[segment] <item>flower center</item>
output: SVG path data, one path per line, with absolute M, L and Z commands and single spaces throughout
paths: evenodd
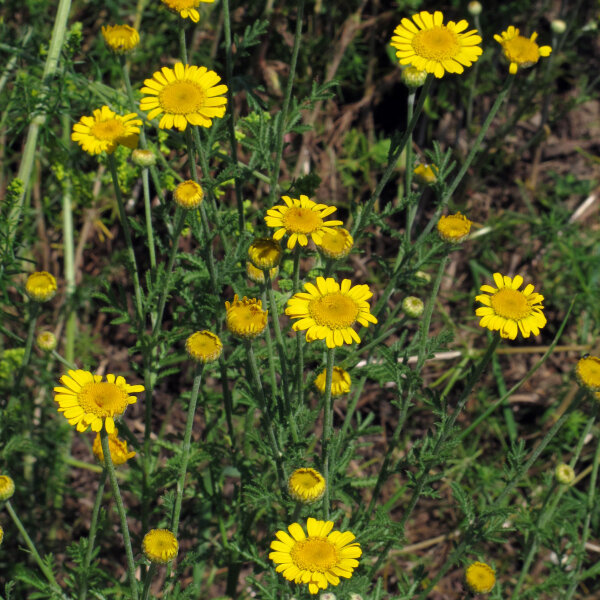
M 196 112 L 204 104 L 205 96 L 204 90 L 198 85 L 192 81 L 186 80 L 177 80 L 166 85 L 160 92 L 158 96 L 160 105 L 165 112 L 173 114 L 188 114 Z
M 91 128 L 91 134 L 97 139 L 105 141 L 114 141 L 125 134 L 125 128 L 122 122 L 116 119 L 111 119 L 106 121 L 96 122 Z
M 593 388 L 597 388 L 600 387 L 600 359 L 591 356 L 578 361 L 577 370 L 581 380 L 587 385 Z
M 503 288 L 491 296 L 491 305 L 497 315 L 508 319 L 519 320 L 524 318 L 531 314 L 531 308 L 525 296 L 522 292 L 509 288 Z
M 285 229 L 294 233 L 309 234 L 318 230 L 322 226 L 323 221 L 319 213 L 307 208 L 297 207 L 290 207 L 282 219 Z
M 195 8 L 197 4 L 197 0 L 169 0 L 166 3 L 169 7 L 175 10 L 180 11 L 186 9 Z
M 412 45 L 417 55 L 427 59 L 440 60 L 452 58 L 460 51 L 460 45 L 456 34 L 444 26 L 438 26 L 430 29 L 419 31 L 414 37 L 412 41 Z
M 306 472 L 294 473 L 293 484 L 306 490 L 310 490 L 321 482 L 319 480 L 313 473 L 304 471 Z
M 340 329 L 348 327 L 354 324 L 359 312 L 356 302 L 351 298 L 338 292 L 335 292 L 310 300 L 308 306 L 309 311 L 312 317 L 319 326 L 326 326 L 332 329 Z
M 536 63 L 539 59 L 539 50 L 536 43 L 525 37 L 521 36 L 518 36 L 510 40 L 509 40 L 504 43 L 504 48 L 506 56 L 510 61 L 525 66 L 530 66 Z
M 290 552 L 293 563 L 301 570 L 314 571 L 325 573 L 338 564 L 338 555 L 335 545 L 325 538 L 319 537 L 309 537 L 301 541 L 295 543 Z
M 341 253 L 346 249 L 346 243 L 347 239 L 344 234 L 336 231 L 336 233 L 330 234 L 331 233 L 326 233 L 323 238 L 321 245 L 326 247 L 330 252 Z
M 128 394 L 117 385 L 113 383 L 105 382 L 92 382 L 83 386 L 78 396 L 79 402 L 86 413 L 90 413 L 100 417 L 120 415 L 123 414 L 128 405 Z
M 188 181 L 181 184 L 177 187 L 177 193 L 179 197 L 183 200 L 188 201 L 195 199 L 199 192 L 199 185 L 192 181 Z

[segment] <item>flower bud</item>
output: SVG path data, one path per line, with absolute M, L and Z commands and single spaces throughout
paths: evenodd
M 555 473 L 555 477 L 558 483 L 565 485 L 571 485 L 575 478 L 575 473 L 572 467 L 564 463 L 561 463 L 556 466 Z
M 52 332 L 48 331 L 43 331 L 38 334 L 36 341 L 37 345 L 42 351 L 50 352 L 56 348 L 57 344 L 56 338 Z
M 53 275 L 44 271 L 32 273 L 27 279 L 25 288 L 28 296 L 33 300 L 39 302 L 45 302 L 50 300 L 55 296 L 57 289 L 57 282 Z
M 472 16 L 476 16 L 480 15 L 482 11 L 482 7 L 481 3 L 475 0 L 468 3 L 467 9 L 470 15 Z
M 131 158 L 135 165 L 147 168 L 156 164 L 156 156 L 151 150 L 138 148 L 132 151 Z
M 566 22 L 560 19 L 556 19 L 551 22 L 551 29 L 554 33 L 559 35 L 565 33 L 567 26 Z
M 15 486 L 14 482 L 12 478 L 6 475 L 0 475 L 0 501 L 5 501 L 10 499 L 13 495 L 15 490 Z
M 402 69 L 401 75 L 401 79 L 404 84 L 409 88 L 409 90 L 413 91 L 419 87 L 423 86 L 427 78 L 427 71 L 418 69 L 412 65 Z
M 402 304 L 402 308 L 404 312 L 408 317 L 416 319 L 420 317 L 424 310 L 424 305 L 423 301 L 419 298 L 414 296 L 408 296 L 404 298 Z

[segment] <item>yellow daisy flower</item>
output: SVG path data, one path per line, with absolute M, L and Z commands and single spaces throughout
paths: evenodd
M 509 26 L 507 30 L 500 35 L 495 34 L 494 39 L 501 44 L 506 58 L 510 62 L 509 70 L 510 74 L 516 74 L 519 67 L 525 68 L 530 67 L 537 63 L 540 57 L 546 57 L 550 55 L 552 51 L 551 46 L 538 46 L 536 41 L 538 34 L 534 32 L 529 39 L 520 35 L 519 29 L 513 26 Z
M 426 11 L 422 11 L 412 16 L 412 21 L 405 17 L 394 31 L 391 44 L 397 50 L 396 55 L 401 65 L 409 64 L 417 68 L 434 74 L 436 78 L 442 78 L 446 72 L 463 74 L 464 66 L 470 67 L 482 53 L 482 49 L 477 45 L 483 41 L 476 30 L 464 31 L 470 26 L 466 20 L 462 20 L 457 23 L 450 21 L 444 26 L 442 12 L 436 11 L 432 14 Z
M 14 482 L 12 478 L 6 475 L 0 475 L 0 501 L 5 501 L 10 499 L 13 495 L 15 490 L 15 486 Z
M 298 468 L 290 476 L 288 480 L 288 493 L 298 502 L 307 503 L 311 503 L 321 499 L 324 494 L 326 487 L 326 482 L 321 473 L 314 469 L 310 468 Z
M 297 293 L 289 300 L 285 313 L 293 319 L 300 319 L 293 324 L 294 331 L 306 330 L 306 341 L 311 342 L 316 340 L 325 339 L 328 348 L 332 348 L 355 342 L 360 343 L 360 338 L 352 327 L 357 322 L 366 327 L 371 323 L 377 323 L 377 319 L 370 313 L 370 307 L 367 301 L 373 296 L 367 284 L 353 286 L 349 279 L 345 279 L 339 284 L 332 278 L 317 277 L 316 284 L 310 283 L 303 284 L 306 292 Z
M 248 256 L 253 265 L 257 268 L 263 270 L 272 269 L 278 266 L 280 262 L 282 254 L 282 250 L 279 242 L 271 238 L 256 238 L 250 245 L 248 249 Z
M 423 164 L 418 164 L 413 170 L 413 174 L 418 182 L 427 185 L 431 184 L 436 182 L 437 178 L 436 172 L 431 165 Z
M 288 249 L 293 249 L 297 242 L 302 246 L 307 246 L 309 235 L 317 245 L 321 242 L 324 233 L 333 232 L 333 227 L 344 224 L 337 220 L 325 222 L 324 218 L 336 211 L 336 207 L 316 203 L 303 194 L 299 199 L 291 198 L 287 196 L 281 197 L 286 205 L 277 205 L 268 210 L 264 221 L 268 227 L 277 228 L 273 235 L 273 239 L 280 240 L 286 233 L 290 234 L 287 244 Z
M 495 575 L 495 571 L 488 564 L 481 562 L 474 562 L 466 569 L 465 578 L 467 585 L 472 592 L 477 593 L 488 593 L 493 589 L 496 580 Z
M 153 563 L 165 564 L 173 560 L 176 556 L 178 552 L 178 543 L 176 538 L 172 532 L 166 529 L 152 529 L 144 536 L 142 544 L 143 552 L 146 558 Z
M 59 404 L 58 411 L 63 413 L 70 425 L 76 425 L 79 432 L 85 432 L 90 425 L 93 431 L 99 432 L 103 425 L 109 435 L 115 431 L 114 417 L 120 417 L 125 411 L 128 405 L 136 403 L 138 398 L 129 394 L 144 392 L 144 385 L 128 385 L 123 377 L 110 374 L 106 375 L 106 381 L 102 381 L 102 375 L 95 375 L 88 371 L 79 370 L 69 370 L 67 375 L 63 375 L 59 381 L 66 387 L 54 387 L 56 393 L 54 400 Z
M 480 289 L 484 294 L 476 296 L 476 300 L 486 306 L 476 308 L 476 315 L 482 317 L 479 325 L 493 331 L 500 331 L 500 335 L 504 338 L 516 339 L 519 329 L 524 338 L 528 338 L 530 334 L 539 335 L 539 330 L 546 325 L 546 319 L 543 313 L 543 295 L 534 292 L 533 284 L 528 285 L 521 292 L 519 288 L 523 282 L 523 278 L 519 274 L 513 278 L 495 272 L 493 276 L 497 289 L 489 285 L 483 285 Z
M 336 227 L 330 232 L 325 232 L 322 237 L 321 242 L 317 244 L 319 251 L 326 257 L 332 259 L 340 259 L 345 257 L 349 254 L 353 247 L 353 237 L 347 229 L 340 227 Z
M 343 368 L 334 366 L 332 376 L 331 392 L 333 397 L 341 396 L 350 392 L 351 384 L 351 378 L 348 372 L 346 372 Z M 324 369 L 317 377 L 314 382 L 315 385 L 321 394 L 325 395 L 326 375 L 326 369 Z
M 593 391 L 600 391 L 600 358 L 587 354 L 578 361 L 576 368 L 576 375 L 578 380 L 581 385 L 586 387 Z
M 171 11 L 179 14 L 183 18 L 189 18 L 192 22 L 197 23 L 200 17 L 199 13 L 197 9 L 200 3 L 214 3 L 215 0 L 161 0 Z
M 186 350 L 191 359 L 197 362 L 204 363 L 214 362 L 220 357 L 223 347 L 221 340 L 217 335 L 206 330 L 196 332 L 186 339 Z
M 125 24 L 123 25 L 110 25 L 102 27 L 102 35 L 107 46 L 114 52 L 118 54 L 124 54 L 134 49 L 139 43 L 140 39 L 138 31 L 134 28 Z
M 4 535 L 4 531 L 2 527 L 0 525 L 0 545 L 2 544 Z
M 173 197 L 176 204 L 187 210 L 195 209 L 202 203 L 204 194 L 202 187 L 197 183 L 192 180 L 187 180 L 177 185 L 173 193 Z
M 136 451 L 128 451 L 127 442 L 118 438 L 118 431 L 116 428 L 113 433 L 109 434 L 108 439 L 111 458 L 114 466 L 121 466 L 136 455 Z M 100 434 L 98 433 L 95 438 L 93 443 L 92 450 L 97 460 L 104 466 L 104 456 L 101 441 Z
M 281 573 L 288 580 L 297 583 L 307 583 L 311 594 L 317 594 L 320 589 L 326 589 L 329 584 L 335 586 L 339 584 L 340 577 L 351 578 L 354 570 L 359 565 L 358 558 L 363 554 L 358 542 L 353 542 L 355 535 L 350 532 L 331 531 L 334 524 L 330 521 L 320 521 L 310 517 L 306 523 L 307 536 L 299 523 L 293 523 L 288 526 L 289 534 L 282 530 L 276 532 L 276 538 L 269 547 L 273 550 L 268 557 L 277 565 L 276 571 Z
M 244 339 L 253 339 L 262 333 L 266 327 L 268 311 L 262 311 L 262 300 L 244 298 L 240 301 L 236 293 L 233 302 L 226 301 L 226 321 L 227 327 L 231 333 Z
M 50 300 L 55 296 L 57 289 L 57 282 L 53 275 L 44 271 L 39 272 L 35 272 L 29 275 L 26 282 L 25 289 L 28 296 L 33 300 L 39 302 L 45 302 Z
M 159 128 L 164 129 L 176 128 L 183 132 L 188 124 L 208 127 L 212 126 L 212 119 L 223 117 L 226 109 L 227 99 L 224 95 L 227 91 L 227 86 L 223 84 L 218 85 L 222 78 L 217 73 L 203 66 L 187 65 L 177 62 L 173 69 L 165 67 L 153 74 L 152 78 L 144 81 L 145 86 L 140 90 L 144 94 L 148 94 L 140 100 L 140 109 L 148 112 L 148 121 L 162 114 L 159 124 Z
M 454 243 L 458 243 L 462 241 L 466 238 L 470 231 L 472 224 L 470 220 L 459 212 L 455 213 L 457 214 L 442 216 L 438 221 L 437 226 L 438 234 L 443 240 Z

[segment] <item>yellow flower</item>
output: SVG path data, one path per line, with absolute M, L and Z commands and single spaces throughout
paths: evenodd
M 440 218 L 437 224 L 438 233 L 443 240 L 450 242 L 457 243 L 463 241 L 467 236 L 469 234 L 472 223 L 471 221 L 459 212 L 455 214 L 444 216 Z
M 181 207 L 187 210 L 194 209 L 198 207 L 202 203 L 204 194 L 200 185 L 192 180 L 187 180 L 177 185 L 173 194 L 174 201 Z
M 250 245 L 248 249 L 248 256 L 253 265 L 257 268 L 263 270 L 272 269 L 278 266 L 280 262 L 282 254 L 282 250 L 279 242 L 271 238 L 256 238 Z
M 44 271 L 39 272 L 35 272 L 28 276 L 25 287 L 27 295 L 33 300 L 40 302 L 45 302 L 50 300 L 55 296 L 57 289 L 57 282 L 53 275 Z
M 353 245 L 353 238 L 347 229 L 340 227 L 336 227 L 330 232 L 325 232 L 322 237 L 321 241 L 317 245 L 321 253 L 328 258 L 333 259 L 340 259 L 346 257 L 352 249 Z
M 321 499 L 324 494 L 326 487 L 326 482 L 322 475 L 317 470 L 310 468 L 298 468 L 290 476 L 288 480 L 288 493 L 298 502 L 307 503 L 311 503 Z
M 127 384 L 125 379 L 121 376 L 116 377 L 112 374 L 106 375 L 106 382 L 102 381 L 102 375 L 95 375 L 88 371 L 80 370 L 69 370 L 67 375 L 63 375 L 59 381 L 66 387 L 54 387 L 56 393 L 54 400 L 59 404 L 58 411 L 63 413 L 70 425 L 76 425 L 79 432 L 86 431 L 90 425 L 93 431 L 99 432 L 104 424 L 106 431 L 110 434 L 115 431 L 114 417 L 120 417 L 125 411 L 128 405 L 136 403 L 138 399 L 130 394 L 144 391 L 144 386 Z
M 285 313 L 293 319 L 300 319 L 293 324 L 294 331 L 306 330 L 306 341 L 311 342 L 325 338 L 328 349 L 355 342 L 360 343 L 360 338 L 352 327 L 357 322 L 366 327 L 371 323 L 377 323 L 377 319 L 370 313 L 370 307 L 367 301 L 373 295 L 367 284 L 353 286 L 349 279 L 345 279 L 339 284 L 332 278 L 317 277 L 316 284 L 308 283 L 304 285 L 306 293 L 297 293 L 289 300 Z
M 462 20 L 457 23 L 450 21 L 444 26 L 442 12 L 436 11 L 432 14 L 426 11 L 422 11 L 412 16 L 412 21 L 405 17 L 394 31 L 391 45 L 397 49 L 396 55 L 401 65 L 409 64 L 417 68 L 434 74 L 437 79 L 444 76 L 445 72 L 462 74 L 465 66 L 471 66 L 482 53 L 482 49 L 477 45 L 482 41 L 476 30 L 464 31 L 469 27 L 467 20 Z
M 2 544 L 4 535 L 4 531 L 2 527 L 0 525 L 0 545 Z
M 524 337 L 528 338 L 530 334 L 539 335 L 540 329 L 544 327 L 547 321 L 543 313 L 543 295 L 534 292 L 533 284 L 527 285 L 524 290 L 518 291 L 524 279 L 519 275 L 513 278 L 495 272 L 493 276 L 497 289 L 489 285 L 482 285 L 480 290 L 487 293 L 476 296 L 476 300 L 486 306 L 476 308 L 476 315 L 482 317 L 479 326 L 487 328 L 491 331 L 500 331 L 500 335 L 504 338 L 515 339 L 519 330 Z
M 197 362 L 204 363 L 214 362 L 220 357 L 223 347 L 221 340 L 218 336 L 207 330 L 198 331 L 191 335 L 186 341 L 186 350 L 191 359 Z
M 159 123 L 159 129 L 169 129 L 175 127 L 181 131 L 185 130 L 188 124 L 208 127 L 212 126 L 212 119 L 223 117 L 226 109 L 227 99 L 224 95 L 227 91 L 227 85 L 217 85 L 222 80 L 217 73 L 202 66 L 186 65 L 179 62 L 174 65 L 174 69 L 163 67 L 160 71 L 156 71 L 151 78 L 144 81 L 145 86 L 140 91 L 146 95 L 140 100 L 140 110 L 149 112 L 147 118 L 151 120 L 158 116 L 163 115 Z
M 200 3 L 214 3 L 215 0 L 161 0 L 170 10 L 178 14 L 183 18 L 188 18 L 196 24 L 199 20 L 200 15 L 197 9 Z
M 501 44 L 506 58 L 510 62 L 509 70 L 510 74 L 516 74 L 519 67 L 525 68 L 530 67 L 537 63 L 540 57 L 546 57 L 550 55 L 552 51 L 551 46 L 545 46 L 539 47 L 535 41 L 538 35 L 535 31 L 529 39 L 520 35 L 519 29 L 513 26 L 509 26 L 507 30 L 500 35 L 495 34 L 494 39 Z
M 57 345 L 57 341 L 55 336 L 52 332 L 48 331 L 43 331 L 38 334 L 36 339 L 36 343 L 39 348 L 47 352 L 49 352 L 55 349 Z
M 134 49 L 139 43 L 140 39 L 138 31 L 134 28 L 128 25 L 110 25 L 102 27 L 102 34 L 105 42 L 111 50 L 118 54 L 124 54 Z
M 333 227 L 344 224 L 337 220 L 325 222 L 324 218 L 336 211 L 336 207 L 316 203 L 303 194 L 299 199 L 291 198 L 287 196 L 281 197 L 286 205 L 277 205 L 268 210 L 264 221 L 268 227 L 278 228 L 273 235 L 274 240 L 280 240 L 286 233 L 290 234 L 287 244 L 288 249 L 293 249 L 297 242 L 302 246 L 307 246 L 309 234 L 316 244 L 320 243 L 325 232 L 332 232 Z
M 495 584 L 495 572 L 488 564 L 481 562 L 473 562 L 466 570 L 465 577 L 467 585 L 473 593 L 487 593 L 491 591 Z
M 334 522 L 328 521 L 319 521 L 311 517 L 307 521 L 306 526 L 308 537 L 299 523 L 293 523 L 288 526 L 289 534 L 282 530 L 276 532 L 276 538 L 269 547 L 273 550 L 268 557 L 277 565 L 276 571 L 281 573 L 288 581 L 308 584 L 310 594 L 317 594 L 319 589 L 326 589 L 329 584 L 335 586 L 339 584 L 340 577 L 351 578 L 354 570 L 359 565 L 358 558 L 363 554 L 358 542 L 353 542 L 355 536 L 350 532 L 331 531 Z
M 134 112 L 122 116 L 115 113 L 106 105 L 93 111 L 93 116 L 83 116 L 78 123 L 74 124 L 71 139 L 79 144 L 83 150 L 91 155 L 95 155 L 105 152 L 111 155 L 120 144 L 132 149 L 138 145 L 138 136 L 142 122 Z
M 340 367 L 335 367 L 334 365 L 332 376 L 332 383 L 331 388 L 333 397 L 337 397 L 349 393 L 351 385 L 351 377 L 345 370 Z M 326 368 L 317 377 L 315 380 L 315 385 L 321 394 L 325 394 L 326 376 Z
M 14 482 L 12 478 L 6 475 L 0 475 L 0 501 L 5 501 L 10 499 L 13 495 L 15 490 L 15 486 Z
M 587 354 L 579 360 L 576 366 L 576 375 L 578 380 L 581 385 L 586 387 L 593 391 L 600 391 L 600 358 Z
M 249 261 L 247 261 L 246 266 L 247 277 L 252 281 L 259 284 L 265 284 L 265 271 L 256 267 Z M 269 276 L 272 281 L 277 275 L 279 270 L 277 266 L 269 270 Z
M 573 469 L 569 464 L 561 463 L 556 466 L 555 471 L 555 477 L 557 481 L 561 484 L 566 485 L 571 485 L 575 478 L 575 473 Z
M 244 298 L 241 301 L 236 294 L 232 303 L 226 301 L 226 324 L 230 332 L 239 337 L 246 339 L 253 339 L 262 333 L 266 327 L 268 311 L 262 311 L 262 300 Z
M 418 182 L 427 185 L 433 183 L 437 180 L 437 176 L 432 166 L 424 164 L 419 164 L 413 169 L 413 173 Z
M 178 543 L 176 538 L 171 531 L 164 529 L 152 529 L 144 536 L 142 546 L 145 557 L 153 563 L 165 564 L 173 560 L 176 556 L 178 552 Z
M 128 451 L 127 442 L 118 438 L 118 431 L 116 428 L 113 433 L 109 434 L 108 439 L 111 458 L 114 466 L 119 466 L 124 464 L 136 455 L 136 451 Z M 92 450 L 98 461 L 104 466 L 104 457 L 100 435 L 98 432 L 93 443 Z

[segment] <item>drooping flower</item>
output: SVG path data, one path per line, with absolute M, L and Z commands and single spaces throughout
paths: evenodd
M 203 189 L 200 185 L 192 180 L 187 180 L 177 185 L 173 193 L 173 197 L 176 204 L 187 210 L 195 209 L 202 203 L 204 195 Z
M 257 268 L 263 270 L 273 269 L 279 265 L 282 254 L 281 246 L 278 241 L 272 238 L 256 238 L 250 245 L 248 249 L 248 256 L 253 265 Z
M 154 73 L 151 79 L 146 79 L 141 92 L 146 95 L 140 100 L 140 109 L 148 112 L 147 118 L 151 120 L 162 114 L 159 124 L 160 129 L 170 129 L 174 127 L 181 131 L 185 130 L 188 124 L 208 127 L 212 126 L 212 119 L 224 117 L 227 101 L 226 94 L 227 86 L 219 83 L 222 79 L 217 73 L 202 66 L 189 65 L 177 62 L 173 69 L 165 67 Z
M 339 284 L 332 278 L 317 277 L 315 284 L 309 282 L 304 285 L 306 291 L 295 294 L 288 302 L 285 313 L 293 319 L 299 319 L 292 325 L 295 331 L 306 330 L 306 341 L 311 342 L 318 340 L 325 339 L 328 348 L 332 348 L 355 342 L 360 343 L 360 338 L 352 326 L 357 322 L 366 327 L 371 323 L 377 323 L 377 319 L 370 313 L 370 307 L 367 301 L 373 295 L 367 284 L 352 286 L 350 279 L 345 279 Z
M 332 378 L 331 391 L 332 397 L 336 397 L 341 396 L 350 392 L 351 384 L 351 378 L 348 372 L 340 367 L 334 366 L 332 374 Z M 325 395 L 326 377 L 326 368 L 316 377 L 314 383 L 321 394 Z
M 458 243 L 462 241 L 466 238 L 470 231 L 472 223 L 467 217 L 458 212 L 456 214 L 441 216 L 437 224 L 437 230 L 439 235 L 443 240 L 454 243 Z
M 488 593 L 493 589 L 496 580 L 495 575 L 495 571 L 488 564 L 481 562 L 474 562 L 466 568 L 465 577 L 467 585 L 473 593 Z
M 192 360 L 201 363 L 208 363 L 216 361 L 221 355 L 223 347 L 221 340 L 217 335 L 206 330 L 196 332 L 187 338 L 185 346 L 188 354 Z
M 462 20 L 457 23 L 450 21 L 444 26 L 442 12 L 436 10 L 433 15 L 425 10 L 412 16 L 412 20 L 404 18 L 394 31 L 391 45 L 397 49 L 396 55 L 401 65 L 409 64 L 417 68 L 434 74 L 437 79 L 443 77 L 446 72 L 463 74 L 464 66 L 470 67 L 482 53 L 482 49 L 478 45 L 482 41 L 476 30 L 465 31 L 469 26 L 467 20 Z
M 202 3 L 214 3 L 215 0 L 161 0 L 171 11 L 177 13 L 183 18 L 189 18 L 192 22 L 197 23 L 200 17 L 197 7 Z
M 600 391 L 600 358 L 598 357 L 587 354 L 578 361 L 576 367 L 576 375 L 580 384 L 596 392 Z
M 45 302 L 50 300 L 55 296 L 57 289 L 57 282 L 53 275 L 45 271 L 35 272 L 29 275 L 26 282 L 25 289 L 28 296 L 33 300 L 39 302 Z
M 172 532 L 167 529 L 152 529 L 144 536 L 142 544 L 143 553 L 148 560 L 154 563 L 165 564 L 173 560 L 176 556 L 178 552 L 178 541 Z
M 107 46 L 114 52 L 118 54 L 125 54 L 136 48 L 139 43 L 140 39 L 138 31 L 129 25 L 124 24 L 122 25 L 108 25 L 102 27 L 102 35 Z
M 335 227 L 332 232 L 325 232 L 322 237 L 321 241 L 317 245 L 320 252 L 326 257 L 332 259 L 340 259 L 345 257 L 349 254 L 353 247 L 353 237 L 347 229 L 340 227 Z
M 243 339 L 253 339 L 262 333 L 266 327 L 268 311 L 262 311 L 262 300 L 252 299 L 245 297 L 240 300 L 236 293 L 233 302 L 226 301 L 226 321 L 227 327 L 231 333 Z
M 91 155 L 95 155 L 105 152 L 111 155 L 120 144 L 132 149 L 137 146 L 140 129 L 142 122 L 134 112 L 122 116 L 117 114 L 105 105 L 99 109 L 95 109 L 92 116 L 82 116 L 79 122 L 74 124 L 71 139 L 79 144 L 85 152 Z
M 476 315 L 482 317 L 479 323 L 480 327 L 485 327 L 492 331 L 499 331 L 503 338 L 515 339 L 519 330 L 524 337 L 528 338 L 530 334 L 539 335 L 539 330 L 546 325 L 546 319 L 543 313 L 543 295 L 534 292 L 534 287 L 531 283 L 522 290 L 518 290 L 524 279 L 519 274 L 513 278 L 495 272 L 493 276 L 497 288 L 487 285 L 481 286 L 480 290 L 487 293 L 476 296 L 476 300 L 485 305 L 476 309 Z
M 328 585 L 338 586 L 341 577 L 352 578 L 353 570 L 359 565 L 358 558 L 363 554 L 358 542 L 353 542 L 355 535 L 350 532 L 331 531 L 334 524 L 330 521 L 319 521 L 311 517 L 306 521 L 307 536 L 299 523 L 293 523 L 287 527 L 289 532 L 281 530 L 276 532 L 277 539 L 270 544 L 272 551 L 268 557 L 277 565 L 276 571 L 281 573 L 289 581 L 308 584 L 310 594 L 317 594 L 319 589 L 326 589 Z
M 106 381 L 102 381 L 103 377 L 90 372 L 78 369 L 79 370 L 69 370 L 67 375 L 63 375 L 59 381 L 66 387 L 54 387 L 56 393 L 54 400 L 59 404 L 58 411 L 63 413 L 70 425 L 76 425 L 79 432 L 85 432 L 90 425 L 93 431 L 99 432 L 103 425 L 109 435 L 115 431 L 114 418 L 122 416 L 128 405 L 136 403 L 138 398 L 130 394 L 144 391 L 144 385 L 131 385 L 127 383 L 124 377 L 111 374 L 106 374 Z
M 10 499 L 13 495 L 15 490 L 15 486 L 14 482 L 12 478 L 6 475 L 0 475 L 0 501 L 5 501 Z
M 136 455 L 136 451 L 129 451 L 125 440 L 118 438 L 118 431 L 116 428 L 113 433 L 109 434 L 108 439 L 111 459 L 114 466 L 121 466 Z M 98 433 L 95 438 L 93 443 L 92 450 L 97 460 L 104 466 L 104 455 L 101 442 L 100 434 Z
M 510 62 L 509 70 L 510 74 L 516 74 L 519 67 L 525 68 L 530 67 L 537 63 L 540 57 L 546 57 L 550 55 L 552 51 L 551 46 L 538 46 L 536 40 L 538 35 L 535 31 L 529 38 L 520 35 L 519 29 L 513 26 L 509 26 L 507 30 L 503 32 L 499 35 L 495 34 L 494 39 L 501 44 L 506 58 Z
M 326 482 L 321 473 L 314 469 L 310 468 L 298 468 L 290 476 L 288 480 L 288 492 L 297 502 L 306 503 L 311 503 L 321 499 L 324 494 L 326 487 Z
M 316 203 L 303 194 L 299 199 L 291 198 L 287 196 L 281 197 L 286 205 L 277 205 L 268 210 L 264 220 L 268 227 L 277 228 L 273 235 L 274 240 L 280 240 L 286 233 L 290 236 L 287 243 L 288 249 L 293 249 L 297 242 L 302 246 L 307 246 L 309 235 L 317 245 L 321 242 L 324 233 L 331 232 L 333 227 L 344 224 L 340 221 L 323 221 L 326 217 L 336 211 L 336 207 Z

